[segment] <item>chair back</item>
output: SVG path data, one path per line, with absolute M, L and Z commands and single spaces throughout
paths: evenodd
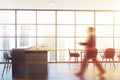
M 6 52 L 4 52 L 3 55 L 4 59 L 8 59 L 9 57 L 8 53 Z
M 75 52 L 70 51 L 70 49 L 68 49 L 69 55 L 71 57 L 79 57 L 79 53 L 78 53 L 74 51 Z
M 72 50 L 68 49 L 69 54 L 76 53 Z
M 115 49 L 113 48 L 107 48 L 105 51 L 104 56 L 105 54 L 105 58 L 114 58 L 115 53 Z

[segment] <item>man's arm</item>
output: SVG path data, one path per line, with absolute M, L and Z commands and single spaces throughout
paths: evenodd
M 80 42 L 77 44 L 85 46 L 89 43 L 85 42 Z

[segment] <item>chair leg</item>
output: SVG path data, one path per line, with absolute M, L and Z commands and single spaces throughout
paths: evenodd
M 78 64 L 78 57 L 76 57 L 76 60 Z
M 107 59 L 105 59 L 105 66 L 106 68 Z
M 111 64 L 110 60 L 112 59 L 109 59 L 110 65 L 111 68 Z
M 10 63 L 9 66 L 9 70 L 7 71 L 10 71 L 11 66 L 12 68 L 12 63 Z
M 10 60 L 8 59 L 7 67 L 6 72 L 7 73 L 9 71 L 10 67 Z
M 71 57 L 69 57 L 69 63 L 71 61 Z
M 76 57 L 74 57 L 74 61 L 76 62 Z
M 116 67 L 114 61 L 114 59 L 112 59 L 112 60 L 114 67 L 115 69 Z
M 120 56 L 119 58 L 119 62 L 117 63 L 117 67 L 120 61 Z
M 6 60 L 4 66 L 2 74 L 2 78 L 3 77 L 5 69 L 7 65 L 8 60 Z

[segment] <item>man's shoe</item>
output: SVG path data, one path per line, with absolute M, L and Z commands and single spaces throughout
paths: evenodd
M 80 72 L 79 72 L 74 75 L 78 76 L 83 76 L 84 74 Z
M 104 71 L 98 74 L 99 77 L 100 75 L 100 77 L 104 75 L 106 72 Z

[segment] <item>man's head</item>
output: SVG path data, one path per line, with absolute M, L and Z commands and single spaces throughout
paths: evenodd
M 94 32 L 94 28 L 92 27 L 88 27 L 88 32 L 89 34 Z

